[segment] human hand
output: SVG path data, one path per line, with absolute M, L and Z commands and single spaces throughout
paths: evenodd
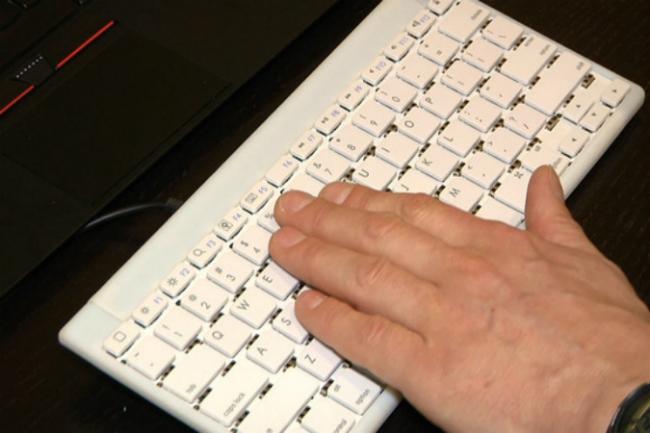
M 500 223 L 481 220 L 424 195 L 392 194 L 343 183 L 328 185 L 316 199 L 299 191 L 284 194 L 276 204 L 275 217 L 282 228 L 272 237 L 270 248 L 273 258 L 287 270 L 316 289 L 299 295 L 295 312 L 303 325 L 315 336 L 354 363 L 364 367 L 401 392 L 422 413 L 445 430 L 456 433 L 534 433 L 543 432 L 604 433 L 617 405 L 637 386 L 650 379 L 650 312 L 637 296 L 622 272 L 593 246 L 567 210 L 559 181 L 552 168 L 539 168 L 530 182 L 526 211 L 527 230 L 518 230 Z

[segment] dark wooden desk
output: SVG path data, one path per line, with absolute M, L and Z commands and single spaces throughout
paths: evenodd
M 73 238 L 0 302 L 0 430 L 13 433 L 24 432 L 139 432 L 188 432 L 188 428 L 59 346 L 56 337 L 58 330 L 87 300 L 155 231 L 167 216 L 153 212 L 120 220 Z M 346 0 L 297 41 L 190 136 L 174 149 L 110 205 L 112 209 L 136 203 L 173 197 L 185 199 L 212 173 L 226 156 L 241 143 L 371 9 L 370 1 Z M 647 303 L 650 299 L 650 111 L 647 104 L 635 118 L 569 200 L 570 207 L 591 238 L 611 259 L 620 264 Z M 487 0 L 491 5 L 597 62 L 606 66 L 647 88 L 650 81 L 650 66 L 648 60 L 650 3 L 646 0 L 573 0 Z M 403 403 L 384 426 L 381 432 L 438 432 L 408 404 Z

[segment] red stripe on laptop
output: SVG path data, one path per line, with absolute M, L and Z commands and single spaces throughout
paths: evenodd
M 6 105 L 4 107 L 0 108 L 0 116 L 4 115 L 7 111 L 8 111 L 16 104 L 25 97 L 32 91 L 33 91 L 35 87 L 33 84 Z
M 59 62 L 56 66 L 56 70 L 60 69 L 67 63 L 75 57 L 84 49 L 104 34 L 108 30 L 115 25 L 115 21 L 111 20 L 94 34 L 90 37 L 74 50 Z

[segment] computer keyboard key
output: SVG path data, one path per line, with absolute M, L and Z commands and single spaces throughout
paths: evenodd
M 168 306 L 168 300 L 164 295 L 157 291 L 156 291 L 148 296 L 132 313 L 132 316 L 135 322 L 146 328 L 154 322 Z
M 350 162 L 343 157 L 329 149 L 323 148 L 311 158 L 307 165 L 306 169 L 307 173 L 325 184 L 335 182 L 341 179 L 346 173 L 350 166 Z
M 184 290 L 195 277 L 197 272 L 195 268 L 187 262 L 183 262 L 174 268 L 174 269 L 160 284 L 160 288 L 164 293 L 173 298 L 177 296 Z
M 303 161 L 313 154 L 315 150 L 319 147 L 323 140 L 322 136 L 317 132 L 313 130 L 309 130 L 302 135 L 293 145 L 290 150 L 291 154 L 300 160 Z
M 380 191 L 385 190 L 390 183 L 395 177 L 397 173 L 395 167 L 392 166 L 375 156 L 369 156 L 357 166 L 352 176 L 353 181 L 367 187 Z
M 505 205 L 490 197 L 487 197 L 485 201 L 481 203 L 481 208 L 477 211 L 476 216 L 482 219 L 502 222 L 513 227 L 517 227 L 524 219 L 524 215 Z
M 436 20 L 435 16 L 425 9 L 418 13 L 407 25 L 406 30 L 409 34 L 418 39 L 428 32 Z
M 454 62 L 447 70 L 442 77 L 441 82 L 460 93 L 466 96 L 473 92 L 474 90 L 481 81 L 483 76 L 480 70 L 460 60 Z
M 364 153 L 368 150 L 373 143 L 373 137 L 353 125 L 349 124 L 344 126 L 337 132 L 329 143 L 329 148 L 348 159 L 355 162 L 359 160 Z
M 252 187 L 247 194 L 245 194 L 240 203 L 241 207 L 245 210 L 253 214 L 260 210 L 264 205 L 273 195 L 274 189 L 266 180 L 262 180 Z
M 24 9 L 28 9 L 39 3 L 40 0 L 11 0 L 10 3 L 12 2 L 17 5 L 23 8 Z
M 466 178 L 472 181 L 483 188 L 489 190 L 503 173 L 505 169 L 504 164 L 491 156 L 484 152 L 477 152 L 468 159 L 462 169 L 462 175 Z
M 415 52 L 407 56 L 400 64 L 397 69 L 396 76 L 419 89 L 425 88 L 436 76 L 439 70 L 438 66 L 417 53 Z
M 454 154 L 435 144 L 432 144 L 419 158 L 416 163 L 416 168 L 426 174 L 441 182 L 442 182 L 448 177 L 458 164 L 458 159 Z
M 200 404 L 200 411 L 227 427 L 231 425 L 268 383 L 268 375 L 264 370 L 247 360 L 240 360 L 223 376 L 218 376 L 211 385 L 211 391 Z
M 536 136 L 537 134 L 545 124 L 547 120 L 546 116 L 540 112 L 526 104 L 520 103 L 510 112 L 506 113 L 505 122 L 505 126 L 513 131 L 530 140 Z
M 513 102 L 519 95 L 522 89 L 522 85 L 499 73 L 494 73 L 488 81 L 484 84 L 480 90 L 481 95 L 488 100 L 505 109 L 510 107 Z
M 272 260 L 270 260 L 267 265 L 260 273 L 257 277 L 255 282 L 256 286 L 262 289 L 279 300 L 285 300 L 298 286 L 298 280 L 279 266 Z
M 418 107 L 413 107 L 399 122 L 398 129 L 401 133 L 416 141 L 421 144 L 426 143 L 433 135 L 437 131 L 441 124 L 440 120 L 436 117 L 423 109 Z
M 219 313 L 229 299 L 228 294 L 209 280 L 205 278 L 198 278 L 192 283 L 184 293 L 180 302 L 181 307 L 190 312 L 199 318 L 205 321 L 212 321 Z
M 355 424 L 356 415 L 333 400 L 323 397 L 316 398 L 309 404 L 310 409 L 305 415 L 302 420 L 302 426 L 310 433 L 346 433 L 350 431 Z
M 248 220 L 248 214 L 239 207 L 235 207 L 228 212 L 222 219 L 218 221 L 213 230 L 221 239 L 228 241 L 239 232 Z
M 391 189 L 396 193 L 423 193 L 431 196 L 439 187 L 441 184 L 437 181 L 418 170 L 411 168 L 397 181 L 393 185 Z
M 467 42 L 472 36 L 483 24 L 487 19 L 489 15 L 488 10 L 470 0 L 463 0 L 450 9 L 440 21 L 438 30 L 443 33 L 462 43 Z
M 292 178 L 285 186 L 284 190 L 287 191 L 295 190 L 304 192 L 313 196 L 317 196 L 320 192 L 326 185 L 313 177 L 303 173 L 299 173 Z
M 6 1 L 0 1 L 0 31 L 7 27 L 11 25 L 14 21 L 18 19 L 21 13 L 19 7 L 10 2 Z
M 464 211 L 469 212 L 476 206 L 483 196 L 484 190 L 475 184 L 464 178 L 456 176 L 454 176 L 447 182 L 445 187 L 439 195 L 440 201 Z
M 604 123 L 611 114 L 611 110 L 606 106 L 600 103 L 598 103 L 593 106 L 581 120 L 579 124 L 588 131 L 593 133 L 599 130 Z
M 442 84 L 435 84 L 426 92 L 420 100 L 419 103 L 421 107 L 442 119 L 448 119 L 463 101 L 462 97 L 457 93 Z
M 591 70 L 591 64 L 568 52 L 563 52 L 555 61 L 551 66 L 542 72 L 540 78 L 526 96 L 526 103 L 539 110 L 547 115 L 553 115 L 560 106 L 568 97 L 571 93 L 582 81 L 585 76 Z
M 206 389 L 208 385 L 224 367 L 226 359 L 220 354 L 207 346 L 202 344 L 198 344 L 191 349 L 187 355 L 175 364 L 174 368 L 163 381 L 163 387 L 182 399 L 189 403 L 193 403 L 200 394 Z
M 515 50 L 506 55 L 506 61 L 501 67 L 501 72 L 513 79 L 520 82 L 527 86 L 535 76 L 539 73 L 542 68 L 553 56 L 558 46 L 537 36 L 531 35 Z
M 331 106 L 330 106 L 316 122 L 315 127 L 318 131 L 324 135 L 329 135 L 337 128 L 341 125 L 346 116 L 345 110 L 336 104 Z
M 391 133 L 381 142 L 380 142 L 375 150 L 375 154 L 380 158 L 398 168 L 404 168 L 417 152 L 420 144 L 400 133 Z
M 601 96 L 601 101 L 606 105 L 612 108 L 618 107 L 622 101 L 629 91 L 630 89 L 630 85 L 622 80 L 615 78 L 605 90 Z
M 238 319 L 230 315 L 226 314 L 219 317 L 212 327 L 204 332 L 203 337 L 206 344 L 228 357 L 233 358 L 251 338 L 253 330 Z
M 395 38 L 391 42 L 384 50 L 384 54 L 392 61 L 397 62 L 401 60 L 408 52 L 414 44 L 415 40 L 410 36 L 406 33 L 401 33 Z
M 155 335 L 178 350 L 184 350 L 198 335 L 202 329 L 202 325 L 201 321 L 191 314 L 180 307 L 172 306 L 167 311 L 158 321 L 154 329 Z
M 499 185 L 494 194 L 495 198 L 504 204 L 509 206 L 514 209 L 523 214 L 525 210 L 527 191 L 528 186 L 532 173 L 522 168 L 519 168 L 505 174 L 499 181 Z
M 271 236 L 269 232 L 263 228 L 257 225 L 250 225 L 242 230 L 238 237 L 234 241 L 232 245 L 233 250 L 241 256 L 247 259 L 256 265 L 261 266 L 265 262 L 269 255 L 268 246 Z
M 497 16 L 486 26 L 482 33 L 484 38 L 504 49 L 509 50 L 521 36 L 523 32 L 523 28 L 519 25 L 503 17 Z
M 346 109 L 350 111 L 354 110 L 365 98 L 368 95 L 370 88 L 363 80 L 357 80 L 351 85 L 339 96 L 338 101 L 339 105 Z
M 594 96 L 589 93 L 583 92 L 574 95 L 574 96 L 562 112 L 562 116 L 566 119 L 576 124 L 580 121 L 591 108 L 595 102 Z
M 438 15 L 444 14 L 454 2 L 454 0 L 429 0 L 427 4 L 428 9 L 432 11 Z
M 527 144 L 527 141 L 519 135 L 506 128 L 497 128 L 491 135 L 487 137 L 483 144 L 483 150 L 496 158 L 509 165 L 513 163 L 517 157 Z
M 314 338 L 307 345 L 301 353 L 297 357 L 297 366 L 304 370 L 320 380 L 324 381 L 328 379 L 334 371 L 342 362 L 341 358 L 332 350 Z
M 432 31 L 425 36 L 418 48 L 418 53 L 441 66 L 446 65 L 456 53 L 459 48 L 459 44 L 452 39 L 438 32 Z
M 293 368 L 288 370 L 278 378 L 272 387 L 238 427 L 237 432 L 242 433 L 282 433 L 287 427 L 299 414 L 319 389 L 319 383 L 297 369 Z
M 308 336 L 308 333 L 298 320 L 295 314 L 295 302 L 292 300 L 283 306 L 281 312 L 273 319 L 272 326 L 274 329 L 298 344 L 304 343 Z
M 103 345 L 104 350 L 113 356 L 117 358 L 121 357 L 133 344 L 138 339 L 140 335 L 141 328 L 130 321 L 126 321 L 119 326 L 109 337 L 104 340 Z
M 439 132 L 437 143 L 450 150 L 458 155 L 463 157 L 467 155 L 472 148 L 477 144 L 480 139 L 480 133 L 475 129 L 471 127 L 459 120 L 455 119 L 450 122 L 445 129 Z
M 477 38 L 464 50 L 462 56 L 463 60 L 485 72 L 491 71 L 503 55 L 503 51 L 498 47 L 491 43 L 481 38 Z
M 519 159 L 523 167 L 532 172 L 544 165 L 549 165 L 554 168 L 558 175 L 561 175 L 568 166 L 569 160 L 558 151 L 545 146 L 542 144 L 536 144 L 520 154 Z
M 223 243 L 215 234 L 211 233 L 203 238 L 194 248 L 192 248 L 188 254 L 187 259 L 191 264 L 200 269 L 205 267 L 213 260 L 216 255 L 223 247 Z
M 144 336 L 134 345 L 133 349 L 129 351 L 126 361 L 128 365 L 151 380 L 156 380 L 163 372 L 169 368 L 175 359 L 175 351 L 165 343 L 154 336 Z
M 274 214 L 275 205 L 277 201 L 277 197 L 271 199 L 263 208 L 258 214 L 257 221 L 258 225 L 266 230 L 270 233 L 274 233 L 276 231 L 280 228 L 275 219 Z
M 270 317 L 275 310 L 277 301 L 272 297 L 263 291 L 255 287 L 248 287 L 234 300 L 230 310 L 231 314 L 255 329 L 259 329 Z
M 584 147 L 588 141 L 590 137 L 589 133 L 583 129 L 579 127 L 574 127 L 567 135 L 560 140 L 558 149 L 567 156 L 572 158 L 576 156 Z
M 381 387 L 370 379 L 353 369 L 343 365 L 332 375 L 333 382 L 328 389 L 327 395 L 331 398 L 357 414 L 363 415 L 381 392 Z
M 230 250 L 229 248 L 220 253 L 209 267 L 207 275 L 208 278 L 231 293 L 236 293 L 245 284 L 255 271 L 255 267 L 252 263 Z
M 389 127 L 395 121 L 395 116 L 394 112 L 375 101 L 369 101 L 362 105 L 352 119 L 352 123 L 358 127 L 376 137 L 380 137 Z
M 298 169 L 299 163 L 295 158 L 288 154 L 286 154 L 279 159 L 266 174 L 265 179 L 275 187 L 281 187 L 293 174 Z
M 269 330 L 260 334 L 250 346 L 247 350 L 247 358 L 268 371 L 273 374 L 277 373 L 287 362 L 293 354 L 295 344 L 287 338 L 274 330 Z
M 387 58 L 382 55 L 376 58 L 371 64 L 371 65 L 364 70 L 361 75 L 364 80 L 371 85 L 375 86 L 381 82 L 388 74 L 393 68 L 392 63 Z
M 488 132 L 501 116 L 502 111 L 500 108 L 478 95 L 475 95 L 460 112 L 459 117 L 466 123 L 482 132 Z
M 417 95 L 417 90 L 412 86 L 408 84 L 404 81 L 396 77 L 386 79 L 375 93 L 375 99 L 384 105 L 399 113 L 403 112 L 413 101 Z

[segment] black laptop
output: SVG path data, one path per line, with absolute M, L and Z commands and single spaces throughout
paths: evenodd
M 167 151 L 330 7 L 336 0 L 0 0 L 0 296 L 4 293 L 76 231 L 158 158 Z

